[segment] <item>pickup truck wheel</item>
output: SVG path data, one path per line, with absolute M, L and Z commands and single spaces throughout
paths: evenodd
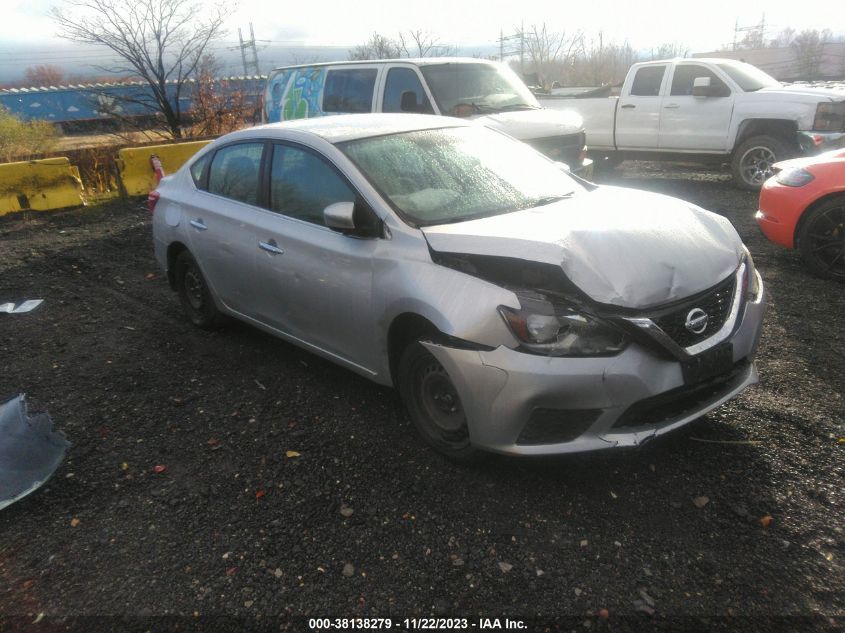
M 175 263 L 176 288 L 183 308 L 190 321 L 196 326 L 205 329 L 213 329 L 221 326 L 225 322 L 225 318 L 215 305 L 204 277 L 192 255 L 187 251 L 182 251 L 178 256 Z
M 803 220 L 797 236 L 798 249 L 807 267 L 818 276 L 845 282 L 845 196 L 839 196 L 829 200 L 807 212 L 807 217 Z
M 475 461 L 481 453 L 471 445 L 466 418 L 458 392 L 445 368 L 419 341 L 407 346 L 401 357 L 398 368 L 398 387 L 409 414 L 417 430 L 426 443 L 451 460 L 466 463 Z
M 734 152 L 731 165 L 734 181 L 739 187 L 750 190 L 759 190 L 765 181 L 773 175 L 773 164 L 790 156 L 788 145 L 783 141 L 777 138 L 765 135 L 750 137 L 738 146 Z

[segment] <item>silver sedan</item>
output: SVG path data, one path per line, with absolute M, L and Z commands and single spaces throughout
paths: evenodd
M 150 195 L 155 252 L 192 323 L 213 328 L 229 317 L 240 319 L 383 384 L 397 387 L 422 438 L 452 459 L 469 460 L 482 451 L 524 455 L 555 454 L 636 445 L 685 424 L 724 403 L 758 379 L 753 362 L 765 309 L 764 291 L 750 254 L 727 219 L 678 199 L 614 187 L 598 187 L 569 174 L 567 168 L 504 134 L 463 121 L 434 116 L 368 114 L 311 119 L 263 126 L 226 135 L 211 143 Z

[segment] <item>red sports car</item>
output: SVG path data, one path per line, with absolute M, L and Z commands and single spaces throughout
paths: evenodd
M 845 150 L 840 149 L 815 156 L 782 161 L 773 166 L 775 173 L 762 187 L 756 219 L 763 232 L 769 240 L 789 248 L 797 248 L 807 266 L 818 275 L 845 282 Z

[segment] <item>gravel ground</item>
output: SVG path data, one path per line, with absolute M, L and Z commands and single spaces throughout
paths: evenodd
M 24 316 L 0 315 L 0 395 L 26 391 L 32 410 L 47 410 L 73 443 L 64 465 L 41 490 L 0 512 L 0 631 L 211 629 L 214 623 L 245 631 L 262 626 L 307 630 L 309 617 L 467 617 L 478 629 L 480 617 L 523 618 L 534 631 L 556 622 L 562 630 L 684 629 L 843 630 L 845 610 L 845 466 L 845 338 L 843 286 L 814 278 L 802 268 L 798 256 L 767 243 L 752 220 L 757 195 L 736 190 L 722 173 L 628 162 L 605 181 L 677 195 L 730 218 L 748 245 L 767 284 L 770 306 L 758 360 L 763 382 L 696 423 L 636 450 L 546 459 L 492 458 L 481 466 L 461 467 L 440 459 L 418 441 L 395 393 L 249 327 L 235 324 L 213 334 L 190 327 L 152 258 L 149 218 L 136 204 L 0 218 L 0 299 L 45 298 L 42 309 Z

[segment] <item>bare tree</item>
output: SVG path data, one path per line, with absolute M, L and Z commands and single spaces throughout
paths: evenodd
M 589 45 L 585 45 L 582 56 L 578 57 L 574 63 L 573 80 L 577 83 L 596 86 L 621 83 L 631 65 L 638 60 L 638 56 L 627 41 L 620 45 L 614 42 L 605 41 L 604 33 L 600 30 L 597 35 L 589 41 Z
M 27 87 L 56 86 L 60 85 L 64 77 L 62 69 L 54 65 L 46 64 L 27 67 L 25 71 L 25 79 Z
M 761 26 L 749 29 L 745 34 L 741 40 L 737 44 L 735 48 L 749 50 L 760 49 L 765 47 L 765 32 L 762 25 Z
M 550 31 L 544 22 L 541 26 L 532 25 L 528 31 L 520 31 L 524 48 L 533 70 L 543 88 L 548 89 L 553 75 L 562 80 L 568 68 L 572 66 L 574 60 L 578 54 L 582 52 L 584 43 L 584 35 L 580 30 L 570 34 L 564 31 L 560 32 Z
M 778 32 L 777 36 L 770 42 L 770 47 L 775 48 L 783 48 L 791 46 L 795 38 L 796 30 L 791 27 L 787 27 Z
M 149 85 L 151 93 L 148 99 L 138 98 L 150 111 L 160 114 L 173 137 L 180 138 L 186 121 L 179 102 L 187 83 L 195 72 L 210 42 L 223 33 L 223 21 L 227 11 L 222 4 L 210 5 L 193 0 L 65 0 L 64 9 L 54 8 L 52 14 L 60 28 L 60 36 L 74 42 L 106 46 L 121 60 L 115 66 L 100 68 L 107 72 L 137 75 Z
M 797 34 L 791 44 L 795 54 L 798 71 L 801 78 L 807 80 L 818 78 L 825 46 L 832 36 L 831 31 L 826 29 L 820 32 L 816 29 L 806 29 Z
M 652 49 L 651 60 L 660 59 L 683 58 L 689 55 L 690 50 L 689 47 L 678 42 L 666 42 L 659 45 L 656 49 Z
M 439 39 L 428 32 L 417 29 L 404 33 L 400 33 L 398 37 L 398 44 L 403 56 L 408 57 L 441 57 L 455 55 L 457 50 L 453 46 L 440 44 Z
M 218 136 L 247 126 L 255 117 L 255 106 L 249 103 L 243 90 L 237 83 L 227 79 L 218 79 L 221 74 L 220 64 L 212 54 L 205 54 L 201 60 L 196 72 L 191 109 L 188 115 L 192 125 L 186 129 L 190 136 Z
M 401 57 L 402 50 L 399 44 L 390 38 L 374 32 L 371 38 L 365 43 L 357 46 L 349 52 L 349 60 L 363 60 L 386 59 L 397 58 Z

